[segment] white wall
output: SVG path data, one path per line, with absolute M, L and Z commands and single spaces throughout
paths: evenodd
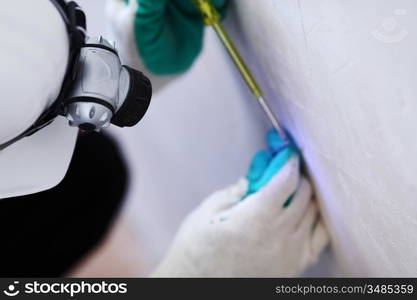
M 412 0 L 298 0 L 264 0 L 260 1 L 240 0 L 234 2 L 241 31 L 252 51 L 248 57 L 258 59 L 264 86 L 269 87 L 269 99 L 273 99 L 275 108 L 300 145 L 316 185 L 322 209 L 332 234 L 332 246 L 343 275 L 404 276 L 417 276 L 417 254 L 415 247 L 417 240 L 417 169 L 416 102 L 417 42 L 417 2 Z

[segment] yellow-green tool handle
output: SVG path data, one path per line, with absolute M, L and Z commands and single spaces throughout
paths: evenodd
M 248 86 L 253 94 L 257 99 L 262 97 L 262 92 L 258 84 L 237 50 L 233 42 L 223 27 L 220 22 L 221 18 L 218 12 L 210 0 L 191 0 L 202 14 L 206 25 L 213 26 L 218 36 L 221 40 L 226 49 L 239 71 Z

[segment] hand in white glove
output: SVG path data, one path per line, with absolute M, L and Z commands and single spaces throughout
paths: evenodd
M 292 157 L 282 169 L 264 188 L 241 201 L 242 197 L 246 195 L 248 184 L 246 179 L 242 179 L 235 185 L 215 193 L 206 200 L 192 213 L 186 218 L 179 231 L 170 250 L 153 275 L 157 277 L 268 277 L 293 276 L 301 274 L 306 268 L 315 263 L 328 242 L 328 235 L 323 223 L 319 218 L 316 202 L 312 201 L 312 191 L 310 185 L 306 179 L 300 178 L 298 157 Z M 294 198 L 288 208 L 283 205 L 292 194 Z

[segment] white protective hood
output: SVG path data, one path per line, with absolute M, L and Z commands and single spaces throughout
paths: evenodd
M 68 61 L 68 37 L 64 23 L 58 11 L 49 0 L 22 0 L 5 2 L 0 11 L 0 35 L 3 41 L 0 47 L 0 144 L 6 142 L 19 134 L 32 125 L 44 110 L 51 105 L 56 98 L 60 90 Z M 0 199 L 33 193 L 52 188 L 60 182 L 66 173 L 74 148 L 77 134 L 77 130 L 68 126 L 65 119 L 58 117 L 53 123 L 29 137 L 24 138 L 0 152 Z

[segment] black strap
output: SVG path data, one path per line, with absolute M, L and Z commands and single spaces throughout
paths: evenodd
M 69 38 L 69 56 L 67 68 L 59 95 L 52 105 L 37 119 L 33 125 L 13 139 L 0 145 L 0 151 L 26 136 L 30 136 L 39 130 L 50 124 L 58 115 L 63 114 L 63 104 L 67 94 L 72 84 L 73 80 L 76 76 L 78 61 L 81 48 L 84 46 L 86 37 L 86 18 L 84 13 L 77 3 L 73 1 L 68 2 L 64 0 L 51 0 L 51 1 L 60 13 L 66 25 Z
M 51 0 L 58 9 L 66 25 L 69 38 L 69 56 L 67 68 L 62 87 L 60 93 L 52 106 L 47 110 L 56 115 L 53 118 L 60 114 L 63 114 L 63 109 L 62 105 L 76 75 L 79 56 L 82 47 L 84 46 L 86 37 L 86 18 L 84 13 L 75 1 L 67 2 L 64 0 Z M 41 117 L 38 119 L 42 119 L 42 115 Z

